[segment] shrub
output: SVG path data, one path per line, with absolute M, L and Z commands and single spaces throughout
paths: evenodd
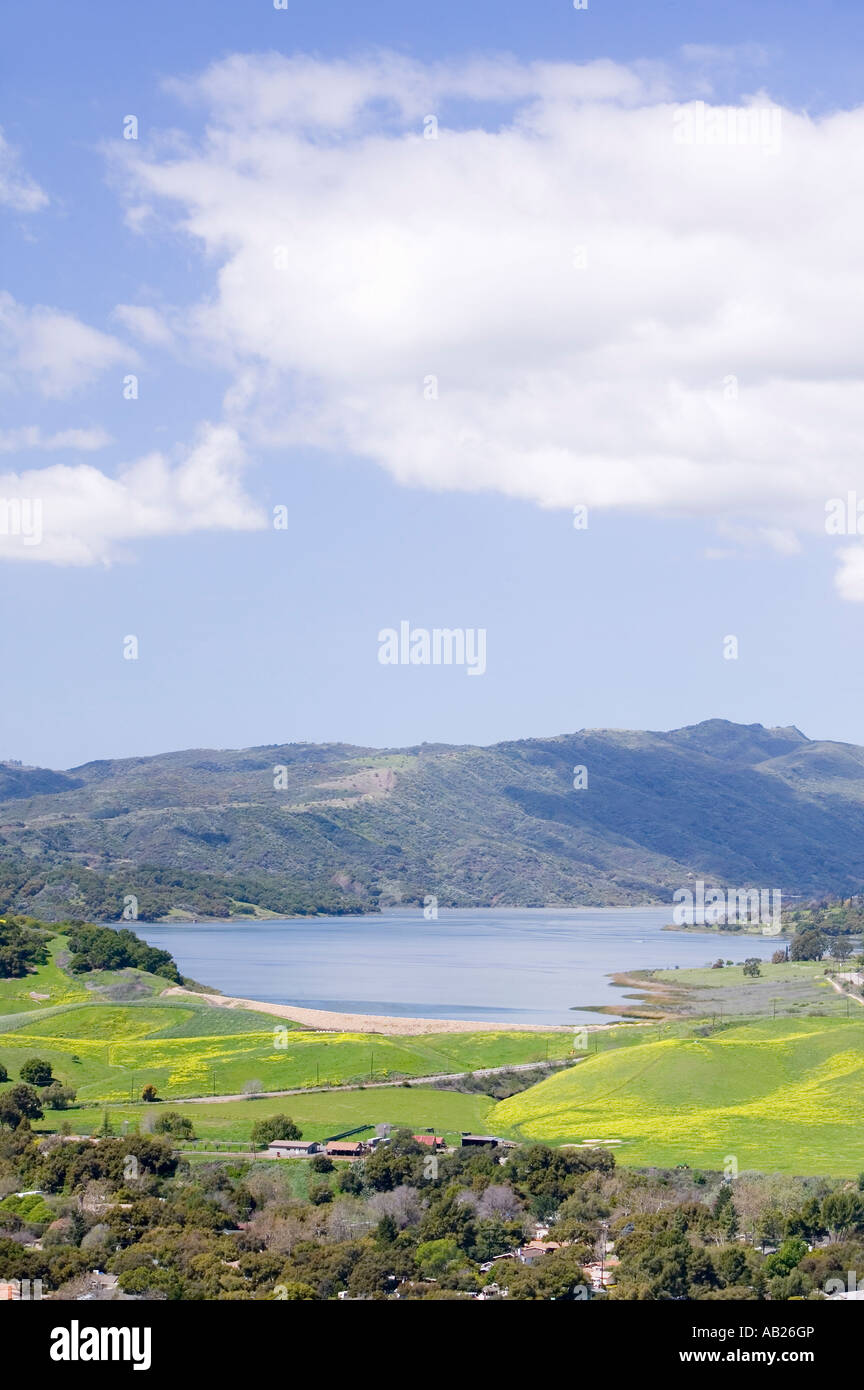
M 302 1133 L 298 1125 L 288 1116 L 284 1114 L 277 1114 L 258 1121 L 253 1124 L 250 1137 L 253 1144 L 268 1144 L 278 1139 L 291 1140 L 297 1140 L 302 1137 Z
M 54 1081 L 50 1062 L 34 1057 L 26 1060 L 20 1070 L 21 1079 L 29 1085 L 37 1087 L 47 1087 Z
M 155 1118 L 154 1133 L 167 1134 L 179 1139 L 190 1140 L 195 1139 L 192 1120 L 176 1111 L 167 1111 Z

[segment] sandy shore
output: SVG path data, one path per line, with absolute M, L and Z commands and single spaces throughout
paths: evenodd
M 220 994 L 210 994 L 187 990 L 180 986 L 170 986 L 162 994 L 202 999 L 215 1007 L 240 1008 L 294 1021 L 317 1030 L 330 1030 L 342 1032 L 417 1035 L 427 1033 L 460 1033 L 481 1031 L 500 1032 L 529 1032 L 572 1031 L 569 1025 L 538 1025 L 483 1021 L 434 1019 L 396 1016 L 384 1016 L 344 1013 L 304 1008 L 299 1006 L 274 1004 Z M 589 1031 L 606 1025 L 588 1025 Z

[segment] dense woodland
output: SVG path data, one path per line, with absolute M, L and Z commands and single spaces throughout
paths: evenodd
M 222 919 L 252 917 L 256 908 L 282 916 L 335 915 L 374 910 L 377 905 L 373 899 L 345 892 L 327 882 L 299 882 L 284 876 L 247 873 L 227 876 L 141 864 L 133 870 L 98 872 L 54 855 L 33 859 L 21 853 L 8 850 L 0 856 L 0 910 L 37 914 L 46 920 L 62 921 L 71 916 L 100 921 L 121 921 L 130 893 L 135 895 L 137 920 L 155 922 L 175 911 L 194 917 Z
M 564 1152 L 537 1144 L 509 1151 L 505 1161 L 492 1149 L 461 1150 L 439 1156 L 435 1172 L 428 1152 L 405 1131 L 358 1163 L 314 1159 L 308 1198 L 292 1196 L 292 1171 L 298 1163 L 187 1162 L 172 1151 L 169 1139 L 143 1134 L 103 1138 L 96 1144 L 35 1137 L 25 1123 L 0 1130 L 0 1191 L 12 1194 L 37 1189 L 39 1195 L 0 1200 L 0 1277 L 41 1281 L 45 1293 L 72 1299 L 86 1290 L 93 1269 L 120 1276 L 114 1297 L 201 1300 L 274 1299 L 329 1300 L 341 1293 L 355 1299 L 462 1299 L 477 1295 L 524 1300 L 637 1299 L 755 1299 L 822 1298 L 827 1280 L 846 1277 L 864 1261 L 864 1195 L 859 1184 L 743 1174 L 733 1181 L 688 1170 L 639 1172 L 617 1169 L 612 1154 L 601 1149 Z M 531 1264 L 502 1258 L 529 1239 L 540 1220 L 560 1247 Z M 601 1246 L 616 1283 L 605 1295 L 591 1289 L 583 1266 L 596 1260 Z

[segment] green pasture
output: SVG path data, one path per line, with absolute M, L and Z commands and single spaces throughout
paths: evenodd
M 584 1062 L 494 1106 L 488 1121 L 493 1130 L 515 1138 L 560 1143 L 611 1142 L 621 1162 L 638 1166 L 683 1164 L 718 1169 L 733 1155 L 740 1169 L 852 1177 L 864 1169 L 864 1009 L 861 1017 L 839 1018 L 764 1019 L 725 1026 L 705 1036 L 655 1033 L 645 1041 L 588 1055 Z
M 485 1124 L 494 1104 L 488 1097 L 436 1090 L 431 1088 L 399 1086 L 343 1092 L 317 1093 L 266 1099 L 188 1103 L 113 1105 L 108 1108 L 109 1121 L 115 1134 L 143 1127 L 145 1120 L 169 1108 L 191 1118 L 198 1139 L 234 1143 L 249 1142 L 252 1123 L 275 1113 L 287 1113 L 299 1124 L 305 1138 L 319 1139 L 362 1124 L 370 1135 L 381 1122 L 417 1130 L 432 1128 L 440 1134 L 455 1134 L 461 1131 L 485 1131 Z M 44 1120 L 33 1125 L 37 1131 L 57 1130 L 65 1120 L 74 1133 L 91 1134 L 102 1130 L 105 1107 L 78 1107 L 62 1114 L 46 1112 Z

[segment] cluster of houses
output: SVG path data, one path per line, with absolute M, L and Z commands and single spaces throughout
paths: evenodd
M 503 1254 L 480 1266 L 483 1273 L 494 1269 L 504 1271 L 508 1262 L 516 1262 L 532 1266 L 545 1256 L 570 1245 L 570 1241 L 559 1242 L 548 1239 L 548 1227 L 538 1223 L 535 1227 L 533 1237 L 523 1245 Z M 603 1258 L 582 1266 L 587 1285 L 594 1292 L 601 1292 L 615 1284 L 615 1270 L 620 1260 L 613 1253 L 614 1243 L 604 1239 Z M 498 1290 L 500 1285 L 486 1285 L 487 1291 Z

